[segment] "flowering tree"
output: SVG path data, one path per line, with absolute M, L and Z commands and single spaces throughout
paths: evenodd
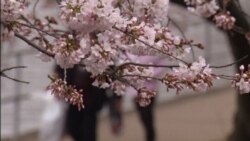
M 232 15 L 236 19 L 235 24 L 232 30 L 228 31 L 224 30 L 228 37 L 231 47 L 234 56 L 236 60 L 241 57 L 250 54 L 249 34 L 250 28 L 249 15 L 242 10 L 241 3 L 237 0 L 220 0 L 222 1 L 217 1 L 221 9 L 227 9 Z M 249 131 L 250 127 L 250 96 L 248 91 L 248 94 L 240 95 L 238 95 L 238 107 L 237 111 L 235 115 L 234 128 L 234 130 L 229 138 L 229 141 L 243 141 L 250 140 L 250 135 Z M 243 63 L 246 67 L 250 62 L 250 56 L 249 56 L 245 59 L 236 63 L 239 68 Z M 172 0 L 172 2 L 176 3 L 184 7 L 186 6 L 186 3 L 182 0 Z M 213 18 L 208 18 L 209 22 L 213 21 Z
M 7 40 L 11 38 L 16 37 L 39 51 L 41 60 L 46 62 L 54 59 L 58 65 L 65 70 L 64 79 L 61 79 L 55 76 L 49 76 L 52 82 L 47 88 L 52 91 L 53 95 L 60 99 L 63 99 L 76 106 L 80 109 L 84 107 L 84 100 L 80 93 L 85 91 L 77 91 L 74 86 L 67 85 L 66 81 L 67 73 L 67 69 L 77 65 L 81 66 L 92 74 L 95 79 L 93 85 L 102 88 L 110 88 L 120 95 L 125 93 L 126 88 L 131 87 L 137 91 L 137 98 L 140 105 L 144 106 L 150 104 L 150 99 L 156 95 L 156 90 L 147 87 L 145 83 L 154 83 L 154 81 L 159 81 L 165 85 L 169 89 L 174 89 L 178 93 L 184 89 L 190 89 L 196 91 L 206 90 L 212 86 L 214 81 L 218 79 L 225 79 L 231 81 L 234 87 L 238 89 L 241 94 L 245 94 L 250 92 L 250 70 L 249 61 L 245 61 L 249 54 L 249 49 L 246 54 L 238 53 L 242 51 L 235 51 L 238 59 L 235 63 L 240 64 L 243 60 L 243 65 L 239 65 L 239 73 L 234 75 L 228 76 L 221 74 L 214 74 L 213 69 L 231 66 L 233 63 L 218 66 L 208 65 L 203 57 L 187 61 L 187 57 L 192 55 L 192 49 L 197 48 L 204 49 L 203 45 L 192 40 L 174 34 L 168 26 L 169 21 L 168 14 L 169 0 L 57 0 L 60 13 L 59 17 L 50 17 L 38 18 L 32 13 L 28 13 L 29 3 L 24 0 L 1 0 L 1 11 L 2 39 Z M 232 7 L 237 0 L 173 0 L 173 2 L 186 5 L 190 11 L 214 22 L 217 27 L 228 32 L 230 38 L 240 37 L 249 48 L 250 33 L 248 28 L 240 23 Z M 1 76 L 6 77 L 21 82 L 7 76 L 4 72 L 10 69 L 1 70 Z M 237 44 L 237 40 L 232 40 L 232 44 Z M 146 59 L 151 61 L 138 61 Z M 159 70 L 162 75 L 159 75 Z

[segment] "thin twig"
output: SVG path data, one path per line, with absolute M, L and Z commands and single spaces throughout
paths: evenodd
M 244 35 L 248 32 L 247 31 L 240 27 L 235 25 L 232 30 L 240 34 Z
M 10 77 L 3 72 L 9 71 L 15 69 L 28 68 L 25 66 L 13 66 L 15 67 L 11 67 L 3 69 L 0 71 L 0 76 L 7 78 L 14 81 L 22 83 L 29 84 L 29 82 L 24 81 L 20 80 Z
M 132 12 L 133 10 L 130 0 L 127 0 L 129 7 L 129 8 Z
M 33 7 L 33 14 L 35 18 L 36 16 L 36 9 L 38 4 L 40 0 L 36 0 L 36 1 Z
M 17 22 L 19 24 L 23 26 L 24 26 L 37 30 L 37 32 L 41 32 L 55 38 L 57 38 L 56 35 L 58 34 L 52 34 L 46 31 L 39 28 L 38 28 L 32 24 L 28 25 L 23 23 Z
M 138 90 L 134 85 L 129 82 L 128 81 L 128 80 L 121 78 L 116 79 L 130 86 L 136 90 L 137 92 Z
M 17 82 L 28 84 L 31 83 L 26 81 L 16 79 L 11 77 L 10 77 L 4 73 L 2 72 L 0 72 L 0 74 L 1 76 L 14 81 Z
M 119 70 L 119 69 L 129 65 L 139 66 L 146 67 L 155 67 L 158 68 L 156 67 L 163 68 L 169 68 L 180 67 L 177 65 L 162 65 L 148 64 L 143 64 L 131 62 L 128 62 L 123 64 L 119 66 L 118 66 L 117 70 Z
M 22 19 L 31 25 L 32 25 L 31 21 L 24 16 L 22 15 L 19 17 Z
M 54 54 L 53 54 L 49 52 L 44 49 L 41 48 L 35 44 L 34 43 L 23 36 L 17 33 L 15 33 L 15 36 L 20 39 L 22 40 L 32 47 L 45 54 L 49 56 L 50 57 L 54 57 Z
M 173 24 L 179 31 L 182 35 L 185 40 L 187 40 L 187 38 L 185 34 L 182 30 L 180 26 L 169 16 L 168 15 L 169 22 L 172 22 Z M 188 45 L 190 46 L 192 55 L 193 61 L 195 61 L 195 55 L 194 50 L 192 45 Z
M 21 15 L 21 19 L 23 19 L 26 23 L 30 24 L 28 25 L 23 23 L 17 22 L 18 23 L 24 26 L 26 26 L 37 30 L 37 32 L 41 31 L 42 32 L 49 35 L 50 36 L 57 38 L 55 36 L 58 34 L 52 34 L 46 31 L 42 30 L 39 28 L 38 28 L 25 17 L 26 16 Z M 53 31 L 58 32 L 66 33 L 68 32 L 63 30 L 57 29 L 53 29 Z
M 26 66 L 16 66 L 7 68 L 1 70 L 2 73 L 13 69 L 26 68 L 28 67 Z
M 249 55 L 245 55 L 244 57 L 240 58 L 240 59 L 235 61 L 235 62 L 228 64 L 220 66 L 210 66 L 210 68 L 223 68 L 231 66 L 240 62 L 247 58 L 248 58 Z
M 235 80 L 236 78 L 232 76 L 220 75 L 214 75 L 216 76 L 223 79 L 228 80 Z
M 146 79 L 150 79 L 160 81 L 162 82 L 162 79 L 150 76 L 136 75 L 132 75 L 126 74 L 128 75 L 123 75 L 120 77 L 137 77 Z
M 152 49 L 156 50 L 161 53 L 173 58 L 186 64 L 190 64 L 189 63 L 172 55 L 168 53 L 164 52 L 161 50 L 150 45 L 142 40 L 135 37 L 131 34 L 126 32 L 119 28 L 115 26 L 113 26 L 113 28 L 131 37 L 140 42 L 144 44 Z
M 32 47 L 45 54 L 49 56 L 50 57 L 54 57 L 54 54 L 53 54 L 42 48 L 35 44 L 31 41 L 20 34 L 15 32 L 14 31 L 14 35 L 18 38 L 22 40 Z M 4 26 L 6 26 L 6 23 L 2 22 L 1 20 L 0 23 Z

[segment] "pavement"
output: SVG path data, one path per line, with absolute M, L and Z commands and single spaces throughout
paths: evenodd
M 184 97 L 165 103 L 158 105 L 155 112 L 156 122 L 157 135 L 158 141 L 225 141 L 226 138 L 230 133 L 232 129 L 232 122 L 234 113 L 236 106 L 236 97 L 235 92 L 231 89 L 224 89 L 222 90 L 212 91 L 212 92 L 205 94 Z M 100 141 L 144 141 L 144 133 L 139 120 L 136 113 L 132 111 L 132 113 L 125 115 L 124 131 L 122 136 L 118 138 L 114 137 L 107 128 L 108 128 L 108 120 L 104 119 L 100 124 L 99 133 L 99 137 Z
M 236 94 L 233 89 L 229 88 L 224 88 L 211 91 L 205 94 L 195 94 L 180 97 L 170 101 L 157 104 L 155 111 L 155 117 L 157 133 L 157 141 L 226 141 L 226 137 L 229 135 L 232 130 L 233 124 L 233 116 L 235 111 L 236 105 Z M 112 134 L 110 129 L 109 122 L 108 118 L 104 116 L 100 119 L 98 131 L 98 135 L 99 141 L 144 141 L 144 132 L 139 120 L 137 113 L 132 110 L 125 113 L 124 116 L 124 129 L 121 135 L 117 137 Z M 29 134 L 22 137 L 21 141 L 37 141 L 36 137 L 37 133 L 32 133 L 34 134 Z M 63 139 L 63 141 L 73 141 L 68 137 L 66 135 Z

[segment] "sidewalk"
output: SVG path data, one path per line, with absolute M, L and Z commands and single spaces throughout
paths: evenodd
M 232 122 L 234 113 L 236 106 L 236 95 L 232 89 L 222 89 L 224 90 L 219 90 L 206 94 L 198 95 L 194 97 L 190 96 L 182 98 L 163 104 L 159 105 L 156 109 L 156 122 L 158 141 L 225 141 L 226 136 L 229 134 L 232 128 Z M 143 133 L 142 128 L 135 112 L 125 115 L 125 128 L 123 136 L 119 138 L 114 138 L 107 129 L 108 125 L 107 119 L 103 120 L 100 124 L 99 137 L 100 141 L 143 141 Z
M 155 112 L 156 117 L 156 121 L 157 133 L 158 141 L 225 141 L 225 139 L 230 132 L 232 128 L 232 124 L 233 116 L 235 109 L 235 104 L 236 96 L 233 90 L 229 88 L 230 89 L 225 89 L 213 91 L 206 94 L 202 94 L 193 96 L 181 97 L 169 102 L 158 105 Z M 125 114 L 124 117 L 124 125 L 125 125 L 123 134 L 119 137 L 114 137 L 111 133 L 109 129 L 109 120 L 105 117 L 100 121 L 99 126 L 99 141 L 144 141 L 143 135 L 144 135 L 141 125 L 136 113 L 132 111 Z M 23 141 L 35 141 L 34 135 L 25 138 Z M 72 141 L 66 137 L 65 137 L 64 141 Z

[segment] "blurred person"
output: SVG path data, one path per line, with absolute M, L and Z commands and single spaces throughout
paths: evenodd
M 76 141 L 97 141 L 97 136 L 96 131 L 98 124 L 98 115 L 105 103 L 109 106 L 109 112 L 111 128 L 112 133 L 117 136 L 121 134 L 123 125 L 122 118 L 123 120 L 122 113 L 122 96 L 118 96 L 110 89 L 106 90 L 92 86 L 94 79 L 90 77 L 92 75 L 81 67 L 75 67 L 72 69 L 67 69 L 67 76 L 66 80 L 69 85 L 75 85 L 77 90 L 83 89 L 83 95 L 85 104 L 85 108 L 79 111 L 77 107 L 68 104 L 63 101 L 56 100 L 51 94 L 48 98 L 50 101 L 46 106 L 49 111 L 45 116 L 47 123 L 43 124 L 44 130 L 40 134 L 40 141 L 60 141 L 65 131 L 68 134 Z M 154 113 L 155 98 L 152 98 L 152 102 L 148 106 L 144 107 L 139 105 L 135 97 L 134 101 L 135 107 L 142 125 L 144 129 L 145 133 L 145 141 L 155 141 L 155 134 L 154 117 L 153 113 Z M 63 78 L 64 70 L 57 66 L 55 71 L 61 79 Z M 136 92 L 131 89 L 127 89 L 127 93 L 135 95 Z M 49 119 L 49 117 L 52 117 L 57 115 L 58 119 Z M 148 83 L 148 87 L 156 87 L 153 85 Z M 57 103 L 57 104 L 52 101 L 54 99 Z
M 114 135 L 120 135 L 122 130 L 122 97 L 116 95 L 113 91 L 109 89 L 105 90 L 105 89 L 98 88 L 92 85 L 94 78 L 92 78 L 90 73 L 83 69 L 83 67 L 76 66 L 71 69 L 67 69 L 67 76 L 66 78 L 67 84 L 75 86 L 77 90 L 83 89 L 83 94 L 85 106 L 84 110 L 78 111 L 76 106 L 69 105 L 65 115 L 65 128 L 67 132 L 74 140 L 79 141 L 97 141 L 96 133 L 96 129 L 98 121 L 98 114 L 106 102 L 109 106 L 110 112 L 110 117 L 111 129 Z M 141 122 L 145 132 L 145 137 L 146 141 L 155 141 L 156 136 L 155 133 L 154 116 L 154 112 L 155 98 L 150 99 L 153 101 L 146 107 L 141 107 L 136 100 L 136 91 L 129 87 L 126 92 L 127 94 L 134 95 L 135 97 L 134 103 Z M 64 70 L 57 66 L 55 71 L 61 79 L 64 77 Z M 157 87 L 157 83 L 152 82 L 146 84 L 147 88 L 154 89 Z M 159 59 L 153 59 L 149 57 L 145 57 L 141 60 L 148 61 L 159 61 Z M 157 69 L 154 73 L 158 74 L 161 72 Z M 47 140 L 45 141 L 59 141 L 57 140 Z
M 151 101 L 151 103 L 145 107 L 140 106 L 136 100 L 135 103 L 135 104 L 137 112 L 139 116 L 141 122 L 144 129 L 145 135 L 145 140 L 148 141 L 154 141 L 156 140 L 155 125 L 154 113 L 155 103 L 155 98 L 152 98 Z
M 68 106 L 61 115 L 64 116 L 64 120 L 59 117 L 60 121 L 56 121 L 54 120 L 56 127 L 52 127 L 51 132 L 42 132 L 41 130 L 40 139 L 42 141 L 58 141 L 61 139 L 63 131 L 59 128 L 64 128 L 66 132 L 70 135 L 74 141 L 97 141 L 97 136 L 96 131 L 98 124 L 98 115 L 105 103 L 109 104 L 110 110 L 111 127 L 112 131 L 115 135 L 119 135 L 121 131 L 122 122 L 121 117 L 122 119 L 121 112 L 122 108 L 121 107 L 121 97 L 116 95 L 113 93 L 106 93 L 107 90 L 96 87 L 92 85 L 94 79 L 92 78 L 90 73 L 83 69 L 83 67 L 76 66 L 71 69 L 67 69 L 67 75 L 66 80 L 68 85 L 74 86 L 78 90 L 83 89 L 84 109 L 79 111 L 77 107 L 72 105 L 68 105 Z M 57 65 L 55 71 L 58 75 L 60 79 L 64 77 L 64 70 Z M 57 125 L 58 124 L 64 124 L 64 127 Z M 55 135 L 51 134 L 55 132 Z
M 112 121 L 112 128 L 113 133 L 117 134 L 121 125 L 121 109 L 119 106 L 120 97 L 114 94 L 108 95 L 106 94 L 106 90 L 93 86 L 92 84 L 94 80 L 91 76 L 92 75 L 81 67 L 77 67 L 77 66 L 67 72 L 67 81 L 69 85 L 74 85 L 78 90 L 82 89 L 84 94 L 83 94 L 85 106 L 84 110 L 78 111 L 77 107 L 70 105 L 66 115 L 66 126 L 67 132 L 71 135 L 74 140 L 79 141 L 97 141 L 97 136 L 96 131 L 98 120 L 98 115 L 105 103 L 110 103 L 110 111 L 111 119 L 116 119 Z M 63 70 L 58 67 L 56 70 L 62 79 Z
M 127 88 L 126 92 L 125 93 L 134 97 L 134 103 L 136 111 L 138 115 L 143 128 L 145 137 L 145 141 L 156 141 L 156 136 L 155 121 L 154 116 L 155 102 L 156 97 L 151 98 L 151 102 L 149 105 L 145 106 L 141 106 L 137 100 L 137 91 L 132 88 Z M 130 54 L 128 54 L 128 58 L 133 62 L 132 60 L 134 60 L 139 61 L 135 63 L 145 64 L 144 63 L 158 64 L 165 61 L 161 56 L 157 57 L 147 56 L 137 56 Z M 150 81 L 144 84 L 144 86 L 151 90 L 157 90 L 158 86 L 158 82 L 153 80 Z M 163 75 L 164 69 L 162 68 L 158 68 L 153 70 L 153 76 L 155 77 Z
M 131 88 L 129 88 L 126 90 L 126 94 L 130 95 L 134 95 L 134 99 L 133 102 L 135 107 L 136 113 L 137 113 L 141 124 L 144 131 L 145 141 L 155 141 L 156 139 L 155 122 L 154 116 L 155 102 L 156 102 L 155 99 L 157 98 L 151 98 L 151 103 L 149 105 L 145 106 L 141 106 L 138 102 L 136 96 L 136 91 Z M 155 84 L 151 84 L 151 86 L 156 86 Z

